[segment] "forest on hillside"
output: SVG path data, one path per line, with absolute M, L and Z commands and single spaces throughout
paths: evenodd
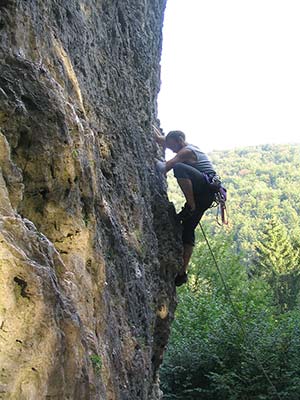
M 216 152 L 209 154 L 228 192 L 229 227 L 220 227 L 215 221 L 216 209 L 209 210 L 201 222 L 217 260 L 220 275 L 199 229 L 197 233 L 197 242 L 190 267 L 188 284 L 178 290 L 179 301 L 170 341 L 161 370 L 161 377 L 164 399 L 191 400 L 298 400 L 300 396 L 300 250 L 300 145 L 266 145 L 254 147 Z M 170 200 L 174 202 L 178 211 L 184 202 L 174 178 L 168 179 Z

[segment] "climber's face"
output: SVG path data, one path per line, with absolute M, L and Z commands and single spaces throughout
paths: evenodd
M 185 145 L 183 140 L 181 139 L 167 138 L 166 141 L 166 147 L 170 149 L 175 153 L 178 153 L 184 146 Z

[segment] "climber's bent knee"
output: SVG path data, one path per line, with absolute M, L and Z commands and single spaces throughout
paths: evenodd
M 178 179 L 190 179 L 190 175 L 189 172 L 188 167 L 186 164 L 182 163 L 178 163 L 174 165 L 173 169 L 175 178 Z
M 192 182 L 194 194 L 197 193 L 204 192 L 208 192 L 209 190 L 209 186 L 206 179 L 204 174 L 192 166 L 184 163 L 178 163 L 173 166 L 174 175 L 177 180 L 182 179 L 188 179 Z

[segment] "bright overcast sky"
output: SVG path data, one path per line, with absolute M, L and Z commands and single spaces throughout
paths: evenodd
M 162 84 L 159 99 L 159 117 L 164 131 L 179 129 L 186 133 L 189 141 L 200 146 L 204 151 L 268 143 L 300 143 L 300 0 L 168 0 L 165 16 L 162 62 Z

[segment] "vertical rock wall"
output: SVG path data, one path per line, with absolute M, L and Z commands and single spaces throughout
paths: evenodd
M 150 130 L 156 115 L 156 98 L 159 88 L 159 67 L 164 0 L 0 0 L 0 399 L 34 400 L 93 399 L 113 400 L 158 399 L 157 374 L 175 308 L 174 277 L 179 266 L 181 253 L 179 232 L 173 218 L 173 209 L 168 203 L 163 180 L 155 173 L 153 160 L 157 150 Z

